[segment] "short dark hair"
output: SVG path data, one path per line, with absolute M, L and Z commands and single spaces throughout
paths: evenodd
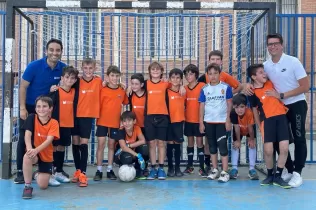
M 183 79 L 183 73 L 180 69 L 176 68 L 173 68 L 169 73 L 169 78 L 173 75 L 180 75 L 180 78 Z
M 131 76 L 131 80 L 136 79 L 142 84 L 146 82 L 145 81 L 144 76 L 140 73 L 136 73 Z
M 37 97 L 35 103 L 35 107 L 37 105 L 38 101 L 42 101 L 48 104 L 49 108 L 53 107 L 53 101 L 50 97 L 43 95 Z
M 283 45 L 283 38 L 281 34 L 277 33 L 273 34 L 269 34 L 267 35 L 267 39 L 266 40 L 268 45 L 268 40 L 272 38 L 276 38 L 279 39 L 280 44 Z
M 255 76 L 257 72 L 258 69 L 260 68 L 264 68 L 264 65 L 262 64 L 252 64 L 254 65 L 250 65 L 247 69 L 247 74 L 249 78 L 251 78 L 252 81 L 252 76 Z
M 109 75 L 111 74 L 109 73 L 118 74 L 120 75 L 121 73 L 118 67 L 114 65 L 110 65 L 107 69 L 107 70 L 106 74 Z
M 220 66 L 214 63 L 210 64 L 207 66 L 207 73 L 210 69 L 214 69 L 214 70 L 219 72 L 220 73 L 221 73 L 221 69 Z
M 155 61 L 153 62 L 148 66 L 148 71 L 150 79 L 151 77 L 150 72 L 151 74 L 151 69 L 155 67 L 157 68 L 157 67 L 161 69 L 162 74 L 161 75 L 161 79 L 164 71 L 164 68 L 162 64 L 157 61 Z
M 233 105 L 234 105 L 238 106 L 242 104 L 243 105 L 247 105 L 247 98 L 244 94 L 240 93 L 236 95 L 235 95 L 232 100 Z
M 210 60 L 212 56 L 218 56 L 222 59 L 220 60 L 223 60 L 223 55 L 221 51 L 218 50 L 214 50 L 210 52 L 209 55 L 209 60 Z
M 126 111 L 122 113 L 121 117 L 121 121 L 127 120 L 128 119 L 132 120 L 136 120 L 136 116 L 134 112 L 132 111 Z
M 51 43 L 55 43 L 60 45 L 61 46 L 61 50 L 63 50 L 63 45 L 62 41 L 58 39 L 53 38 L 49 40 L 46 45 L 46 50 L 48 50 L 48 48 Z
M 84 58 L 82 62 L 82 66 L 85 64 L 89 65 L 90 64 L 94 65 L 95 67 L 96 65 L 96 60 L 95 60 L 92 58 L 86 57 L 88 58 Z
M 199 76 L 199 70 L 197 66 L 193 64 L 190 64 L 188 65 L 184 68 L 183 73 L 185 75 L 189 73 L 190 72 L 194 73 L 197 80 Z
M 68 66 L 64 67 L 62 72 L 62 76 L 65 76 L 66 74 L 70 75 L 74 75 L 76 78 L 77 80 L 79 72 L 76 68 L 75 68 L 72 66 Z

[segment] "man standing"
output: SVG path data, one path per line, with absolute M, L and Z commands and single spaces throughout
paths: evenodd
M 20 97 L 19 104 L 20 102 L 20 120 L 19 139 L 17 147 L 17 176 L 14 181 L 14 183 L 19 184 L 23 184 L 24 180 L 22 171 L 23 157 L 25 153 L 26 146 L 25 145 L 24 136 L 25 132 L 23 128 L 24 122 L 28 115 L 28 114 L 35 113 L 35 101 L 38 96 L 48 94 L 52 85 L 57 85 L 60 80 L 63 68 L 67 65 L 60 61 L 62 55 L 63 45 L 61 41 L 56 39 L 50 39 L 46 45 L 46 57 L 32 62 L 28 65 L 22 77 L 19 91 Z M 59 183 L 51 177 L 50 181 L 50 185 L 59 185 Z

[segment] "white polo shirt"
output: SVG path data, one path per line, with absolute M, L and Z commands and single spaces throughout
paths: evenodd
M 264 69 L 267 74 L 269 78 L 272 82 L 277 92 L 284 93 L 292 90 L 299 87 L 298 79 L 299 80 L 307 76 L 306 72 L 302 64 L 297 58 L 283 53 L 278 63 L 273 63 L 271 58 L 264 62 Z M 306 100 L 304 93 L 284 99 L 283 98 L 284 105 L 292 104 L 298 101 Z

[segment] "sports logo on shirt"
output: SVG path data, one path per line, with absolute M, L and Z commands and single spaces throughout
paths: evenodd
M 221 92 L 223 95 L 225 93 L 224 89 L 222 89 Z
M 60 77 L 54 77 L 55 80 L 60 80 Z
M 280 71 L 283 72 L 284 72 L 288 69 L 284 68 Z
M 44 135 L 40 133 L 36 134 L 40 137 L 45 138 L 47 138 L 47 135 Z
M 155 94 L 163 92 L 160 90 L 154 90 L 147 92 L 150 94 Z
M 88 93 L 92 93 L 94 91 L 92 90 L 82 90 L 82 92 L 83 94 Z
M 134 109 L 140 108 L 144 108 L 144 106 L 133 106 Z
M 69 104 L 73 104 L 73 101 L 62 101 L 63 106 L 64 105 Z

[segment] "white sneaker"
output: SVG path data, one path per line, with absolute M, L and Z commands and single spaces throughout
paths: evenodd
M 213 168 L 211 172 L 207 178 L 208 179 L 213 180 L 218 178 L 219 177 L 219 173 L 218 169 L 214 168 Z
M 69 183 L 70 181 L 70 179 L 65 176 L 61 173 L 56 172 L 55 175 L 54 174 L 56 180 L 61 183 Z
M 56 186 L 60 186 L 60 182 L 59 182 L 56 180 L 54 175 L 51 175 L 49 181 L 49 186 L 54 186 L 55 187 Z
M 293 172 L 293 175 L 291 179 L 288 184 L 295 188 L 301 186 L 303 182 L 302 178 L 300 174 L 296 172 Z
M 223 171 L 222 171 L 219 178 L 218 179 L 219 182 L 224 183 L 228 182 L 230 180 L 230 176 L 227 172 Z
M 291 179 L 293 175 L 290 173 L 288 173 L 288 171 L 285 167 L 282 172 L 281 178 L 286 182 L 289 182 Z

